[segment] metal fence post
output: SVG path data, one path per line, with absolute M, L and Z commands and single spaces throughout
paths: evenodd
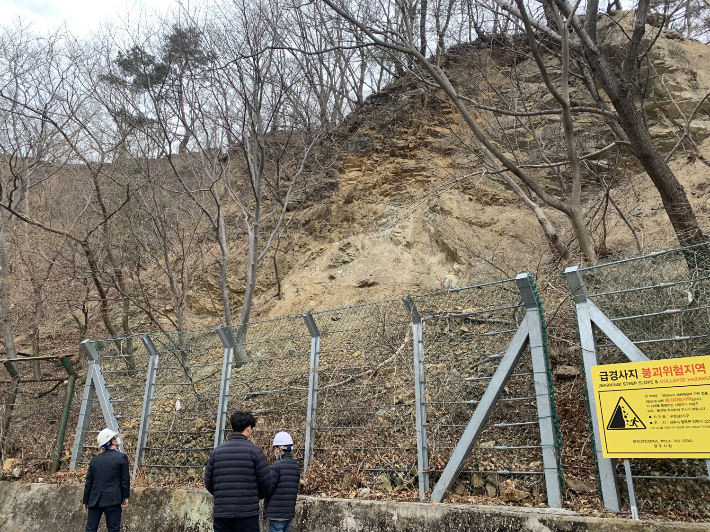
M 11 378 L 10 389 L 5 399 L 3 415 L 0 418 L 0 442 L 4 439 L 9 429 L 12 411 L 13 412 L 19 389 L 20 377 L 15 366 L 10 360 L 5 360 L 3 363 Z
M 92 378 L 94 385 L 97 398 L 100 404 L 106 427 L 117 433 L 121 433 L 119 427 L 106 385 L 101 371 L 100 362 L 100 357 L 95 347 L 93 342 L 85 340 L 83 343 L 87 356 L 95 361 Z M 118 449 L 123 451 L 123 441 Z
M 429 480 L 428 443 L 426 423 L 426 409 L 425 374 L 423 360 L 423 331 L 421 317 L 411 297 L 407 296 L 403 300 L 405 306 L 411 315 L 412 321 L 414 377 L 416 433 L 418 464 L 419 498 L 423 502 L 429 489 Z
M 562 496 L 559 472 L 559 457 L 557 451 L 557 433 L 553 417 L 553 411 L 545 349 L 543 337 L 543 327 L 542 318 L 538 302 L 530 282 L 529 274 L 523 273 L 515 278 L 526 308 L 526 318 L 528 325 L 530 347 L 541 442 L 548 503 L 550 507 L 562 508 Z
M 100 367 L 100 357 L 92 341 L 84 340 L 81 344 L 81 348 L 87 357 L 89 363 L 79 415 L 69 470 L 74 471 L 78 461 L 82 456 L 87 434 L 89 428 L 94 395 L 98 398 L 106 426 L 115 432 L 119 432 L 118 423 L 108 394 Z
M 142 338 L 143 343 L 150 356 L 148 365 L 142 410 L 137 442 L 136 455 L 133 469 L 132 478 L 135 480 L 138 471 L 144 459 L 144 454 L 150 428 L 150 424 L 154 393 L 157 376 L 157 370 L 159 359 L 159 355 L 156 348 L 148 334 L 145 334 Z
M 611 511 L 620 512 L 620 496 L 616 476 L 615 466 L 612 459 L 603 457 L 598 421 L 596 413 L 596 400 L 593 387 L 591 367 L 599 364 L 598 360 L 596 339 L 590 314 L 588 294 L 578 266 L 566 268 L 564 273 L 575 304 L 584 366 L 590 414 L 594 435 L 595 451 L 603 498 L 605 507 Z
M 307 415 L 305 441 L 304 448 L 304 471 L 306 471 L 308 465 L 314 458 L 315 431 L 318 388 L 318 379 L 320 348 L 320 333 L 310 311 L 307 311 L 303 316 L 306 325 L 311 336 L 311 342 L 310 365 L 308 395 Z
M 53 455 L 50 470 L 51 475 L 58 471 L 62 453 L 67 425 L 74 393 L 75 385 L 77 374 L 72 365 L 68 357 L 61 357 L 60 359 L 63 366 L 68 375 L 67 387 L 65 397 L 65 402 L 59 429 L 55 451 Z
M 639 516 L 635 494 L 634 484 L 631 470 L 630 461 L 629 459 L 624 459 L 625 474 L 626 478 L 628 492 L 629 498 L 629 503 L 631 514 L 633 520 L 639 520 Z
M 234 353 L 234 343 L 231 336 L 228 331 L 224 326 L 220 325 L 217 329 L 217 333 L 225 349 L 224 354 L 219 396 L 214 445 L 215 448 L 224 441 L 226 420 L 228 412 L 229 394 Z
M 91 409 L 95 394 L 95 389 L 92 378 L 93 374 L 93 361 L 89 361 L 84 388 L 72 452 L 69 469 L 70 472 L 75 470 L 77 463 L 82 457 L 87 433 L 89 428 Z

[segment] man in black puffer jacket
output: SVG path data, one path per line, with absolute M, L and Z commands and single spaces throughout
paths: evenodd
M 272 484 L 264 504 L 264 518 L 269 518 L 269 532 L 289 532 L 292 520 L 295 516 L 295 508 L 300 478 L 300 466 L 291 456 L 293 441 L 290 435 L 285 432 L 278 432 L 275 437 L 273 443 L 274 452 L 277 459 L 271 467 Z
M 209 457 L 205 473 L 205 487 L 214 497 L 213 522 L 214 532 L 259 532 L 259 499 L 263 499 L 268 493 L 271 486 L 270 470 L 262 449 L 248 440 L 257 422 L 251 412 L 235 411 L 229 419 L 235 434 L 230 435 L 226 441 L 213 450 Z

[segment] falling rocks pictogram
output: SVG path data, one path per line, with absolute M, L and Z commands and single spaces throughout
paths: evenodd
M 645 425 L 637 414 L 633 410 L 626 400 L 622 397 L 620 397 L 615 408 L 610 421 L 607 426 L 607 430 L 631 430 L 646 429 Z

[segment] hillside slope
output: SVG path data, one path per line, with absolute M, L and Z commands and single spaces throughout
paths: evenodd
M 481 160 L 472 137 L 443 95 L 404 77 L 368 99 L 365 105 L 353 113 L 338 133 L 342 141 L 342 154 L 335 190 L 328 199 L 304 211 L 281 260 L 283 297 L 276 300 L 273 267 L 262 267 L 257 315 L 274 316 L 447 287 L 461 286 L 528 270 L 554 273 L 560 265 L 545 240 L 533 214 Z M 656 96 L 646 109 L 652 136 L 666 155 L 673 151 L 670 165 L 686 189 L 703 228 L 710 227 L 710 169 L 697 155 L 687 141 L 679 144 L 679 129 L 695 110 L 689 129 L 690 137 L 698 144 L 701 156 L 710 149 L 710 102 L 703 100 L 710 91 L 710 48 L 701 43 L 684 39 L 674 32 L 663 32 L 653 51 L 651 80 Z M 603 196 L 595 171 L 611 184 L 610 195 L 635 230 L 644 251 L 673 245 L 675 238 L 656 189 L 628 151 L 620 150 L 587 166 L 583 191 L 588 218 L 596 214 L 592 224 L 601 257 L 630 252 L 638 246 L 628 226 L 611 205 L 607 205 L 605 242 L 599 206 Z M 445 59 L 446 71 L 462 93 L 472 95 L 505 89 L 505 77 L 512 69 L 496 48 L 471 46 L 453 50 Z M 486 112 L 476 112 L 479 122 L 503 148 L 527 154 L 536 148 L 516 124 Z M 609 141 L 600 120 L 579 118 L 579 141 L 585 154 L 603 148 Z M 569 224 L 557 211 L 542 206 L 574 253 L 568 263 L 581 263 Z M 525 90 L 531 98 L 540 95 L 541 82 L 530 59 L 515 65 L 516 71 L 527 71 Z M 538 176 L 550 194 L 561 195 L 558 179 L 552 171 L 541 171 Z M 604 38 L 605 50 L 613 57 L 621 45 L 617 33 L 608 32 Z M 542 127 L 554 141 L 560 143 L 558 124 L 551 120 Z M 630 24 L 629 14 L 621 12 L 609 24 Z M 657 30 L 647 25 L 649 34 Z

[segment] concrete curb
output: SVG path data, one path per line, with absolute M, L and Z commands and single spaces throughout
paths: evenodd
M 299 500 L 293 532 L 512 532 L 710 532 L 710 524 L 645 521 L 632 521 L 627 519 L 583 517 L 567 510 L 438 504 L 405 503 L 324 498 L 303 496 Z M 80 532 L 84 529 L 86 515 L 81 506 L 83 486 L 0 482 L 0 532 Z M 136 488 L 132 493 L 129 508 L 124 512 L 123 532 L 211 532 L 212 497 L 204 490 L 194 490 L 155 488 Z

